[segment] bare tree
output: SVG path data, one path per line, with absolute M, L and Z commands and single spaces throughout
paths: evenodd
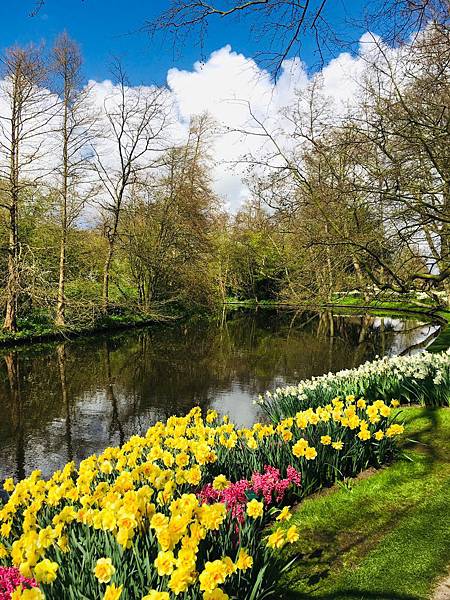
M 57 191 L 61 232 L 59 262 L 59 276 L 55 325 L 65 326 L 66 296 L 65 292 L 66 276 L 66 260 L 68 236 L 71 227 L 79 215 L 92 190 L 91 186 L 86 178 L 90 155 L 88 146 L 95 136 L 95 116 L 89 103 L 90 87 L 82 87 L 81 71 L 82 59 L 79 46 L 65 32 L 57 38 L 53 51 L 53 69 L 56 76 L 57 91 L 61 102 L 60 126 L 58 133 L 61 154 L 59 163 Z
M 175 43 L 188 37 L 203 45 L 209 25 L 218 20 L 233 20 L 238 26 L 243 23 L 248 33 L 256 38 L 259 49 L 257 56 L 266 61 L 276 77 L 280 71 L 284 60 L 295 54 L 299 54 L 304 41 L 312 38 L 322 63 L 324 47 L 353 43 L 360 33 L 377 30 L 386 41 L 394 44 L 404 42 L 425 28 L 428 22 L 449 23 L 449 0 L 374 0 L 361 6 L 352 19 L 346 18 L 340 21 L 326 10 L 335 3 L 328 0 L 165 0 L 168 7 L 156 17 L 145 24 L 144 29 L 152 34 L 169 31 Z M 31 15 L 36 16 L 45 4 L 45 0 L 35 0 Z
M 154 178 L 133 197 L 126 215 L 126 232 L 123 247 L 128 255 L 132 276 L 137 285 L 140 308 L 148 313 L 153 306 L 182 300 L 185 304 L 204 303 L 214 300 L 209 281 L 208 269 L 212 256 L 211 230 L 215 221 L 218 201 L 211 187 L 209 147 L 214 124 L 208 115 L 204 114 L 192 119 L 185 144 L 170 148 L 161 159 L 161 167 Z
M 396 267 L 388 262 L 387 257 L 377 252 L 377 259 L 385 272 L 391 274 L 388 280 L 373 279 L 380 287 L 388 286 L 395 291 L 407 292 L 413 289 L 427 293 L 438 303 L 436 293 L 444 286 L 447 290 L 446 304 L 450 301 L 450 166 L 450 114 L 449 109 L 450 87 L 450 29 L 434 23 L 407 49 L 393 56 L 377 41 L 377 60 L 369 66 L 362 118 L 352 119 L 360 149 L 358 162 L 360 176 L 358 185 L 372 202 L 383 208 L 383 218 L 386 235 L 395 241 L 397 256 L 402 258 Z
M 375 39 L 376 51 L 367 56 L 373 57 L 373 64 L 368 64 L 364 95 L 352 113 L 344 118 L 327 121 L 319 94 L 311 86 L 311 101 L 305 103 L 306 94 L 301 97 L 302 105 L 287 112 L 288 131 L 278 124 L 274 129 L 251 113 L 254 128 L 248 128 L 244 133 L 261 136 L 266 142 L 266 156 L 245 157 L 254 169 L 257 183 L 253 190 L 276 212 L 278 218 L 285 217 L 287 232 L 303 227 L 302 241 L 309 239 L 305 252 L 309 249 L 310 261 L 314 261 L 313 247 L 320 247 L 323 253 L 322 264 L 327 267 L 329 297 L 350 269 L 356 274 L 357 287 L 363 292 L 369 283 L 374 290 L 390 290 L 393 294 L 425 293 L 439 306 L 443 289 L 447 290 L 444 304 L 450 303 L 450 277 L 449 146 L 449 103 L 450 29 L 434 23 L 408 46 L 394 52 Z
M 118 61 L 113 70 L 116 83 L 113 92 L 104 102 L 105 129 L 103 133 L 103 145 L 95 147 L 96 160 L 95 166 L 103 187 L 102 197 L 99 201 L 105 220 L 104 230 L 108 246 L 103 272 L 103 287 L 102 296 L 103 310 L 107 312 L 109 303 L 110 273 L 119 230 L 119 226 L 128 191 L 144 180 L 150 169 L 158 166 L 158 159 L 166 146 L 165 133 L 169 123 L 169 108 L 166 89 L 154 87 L 129 87 L 126 75 Z
M 2 207 L 7 211 L 9 239 L 8 254 L 8 269 L 6 285 L 6 313 L 3 327 L 6 331 L 17 331 L 17 316 L 19 296 L 21 289 L 21 245 L 19 237 L 19 211 L 21 199 L 25 190 L 36 184 L 44 175 L 41 162 L 46 146 L 43 135 L 48 129 L 54 114 L 54 99 L 45 87 L 47 76 L 47 69 L 43 59 L 41 49 L 33 46 L 24 48 L 17 46 L 7 49 L 2 59 L 4 75 L 4 81 L 1 92 L 7 107 L 4 114 L 0 115 L 0 183 L 2 195 Z
M 152 33 L 168 30 L 176 42 L 180 37 L 195 36 L 202 43 L 209 25 L 216 20 L 234 19 L 237 24 L 244 23 L 249 34 L 253 34 L 258 42 L 259 51 L 256 56 L 266 61 L 276 77 L 280 72 L 284 59 L 300 53 L 303 42 L 312 36 L 322 63 L 324 46 L 353 42 L 348 39 L 348 22 L 344 28 L 334 17 L 333 22 L 326 13 L 331 3 L 327 0 L 172 0 L 168 8 L 155 19 L 147 24 L 147 29 Z M 396 43 L 407 40 L 414 33 L 423 29 L 429 21 L 448 22 L 449 14 L 448 0 L 376 0 L 369 5 L 361 8 L 357 17 L 353 19 L 351 26 L 363 32 L 376 26 L 377 31 L 382 31 L 386 39 Z
M 170 4 L 169 8 L 161 13 L 157 19 L 148 23 L 146 28 L 153 33 L 167 29 L 176 39 L 191 34 L 202 41 L 206 33 L 209 23 L 215 19 L 226 19 L 247 20 L 250 29 L 258 38 L 259 42 L 265 49 L 258 54 L 265 59 L 273 69 L 276 76 L 280 71 L 283 61 L 301 46 L 302 39 L 312 32 L 318 40 L 323 11 L 328 0 L 306 0 L 302 2 L 295 0 L 216 0 L 211 2 L 200 0 L 174 0 Z
M 450 6 L 447 0 L 378 0 L 369 7 L 364 21 L 365 29 L 371 31 L 377 31 L 386 42 L 393 45 L 401 42 L 410 41 L 420 33 L 430 23 L 448 24 Z

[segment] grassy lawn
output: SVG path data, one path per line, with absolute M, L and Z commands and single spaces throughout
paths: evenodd
M 298 508 L 288 525 L 297 524 L 301 533 L 300 540 L 291 551 L 300 556 L 283 584 L 282 598 L 295 600 L 308 598 L 358 600 L 424 600 L 429 598 L 438 579 L 447 573 L 450 557 L 450 409 L 435 409 L 409 408 L 402 411 L 407 430 L 403 440 L 404 456 L 390 466 L 365 477 L 354 480 L 304 501 Z
M 428 351 L 433 352 L 441 352 L 445 350 L 450 347 L 450 323 L 440 332 L 438 336 L 433 342 L 427 349 Z M 446 317 L 448 320 L 448 312 Z

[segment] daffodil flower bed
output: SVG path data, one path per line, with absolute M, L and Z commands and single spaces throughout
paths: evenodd
M 322 406 L 328 403 L 337 395 L 353 395 L 371 400 L 380 398 L 386 401 L 396 397 L 402 404 L 418 404 L 426 406 L 450 406 L 450 348 L 446 351 L 441 353 L 423 352 L 415 355 L 407 356 L 384 357 L 374 361 L 369 361 L 353 369 L 347 369 L 301 381 L 297 385 L 278 388 L 273 392 L 268 391 L 256 401 L 272 420 L 278 420 L 286 416 L 293 415 L 302 408 Z
M 364 399 L 335 397 L 328 405 L 306 409 L 276 423 L 257 423 L 250 429 L 238 429 L 225 417 L 221 420 L 213 410 L 203 418 L 199 408 L 193 408 L 187 416 L 169 418 L 152 426 L 144 437 L 134 436 L 120 448 L 111 447 L 82 461 L 78 468 L 71 462 L 47 480 L 42 479 L 39 470 L 16 484 L 7 479 L 4 486 L 10 497 L 0 509 L 0 566 L 18 569 L 21 577 L 38 583 L 39 587 L 19 584 L 12 594 L 12 599 L 123 600 L 224 600 L 228 599 L 253 600 L 272 597 L 283 567 L 280 550 L 287 544 L 297 541 L 301 533 L 295 526 L 285 527 L 279 523 L 290 519 L 289 504 L 308 493 L 340 478 L 353 475 L 371 465 L 379 465 L 389 460 L 395 451 L 395 436 L 403 432 L 403 427 L 392 419 L 392 407 L 379 400 L 368 405 Z

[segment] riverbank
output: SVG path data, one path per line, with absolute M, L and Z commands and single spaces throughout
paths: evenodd
M 450 479 L 450 458 L 448 452 L 448 440 L 450 436 L 450 409 L 405 408 L 401 412 L 406 431 L 401 442 L 402 456 L 391 465 L 378 471 L 370 471 L 354 479 L 347 480 L 322 493 L 304 500 L 294 513 L 289 524 L 297 524 L 301 533 L 299 540 L 287 553 L 287 557 L 298 555 L 300 559 L 283 581 L 283 598 L 294 600 L 312 599 L 379 600 L 428 600 L 433 597 L 434 590 L 447 571 L 450 553 L 450 498 L 448 494 Z
M 434 352 L 440 352 L 450 346 L 450 310 L 437 309 L 432 307 L 420 306 L 408 302 L 376 301 L 365 303 L 362 298 L 351 296 L 330 303 L 314 305 L 308 304 L 302 305 L 285 302 L 261 300 L 229 300 L 222 306 L 227 310 L 266 308 L 283 308 L 293 310 L 332 310 L 337 313 L 347 314 L 357 311 L 362 311 L 378 316 L 392 317 L 409 315 L 423 318 L 441 325 L 442 329 L 438 336 L 427 349 Z M 124 315 L 109 315 L 101 318 L 92 324 L 85 326 L 61 328 L 56 327 L 46 319 L 42 320 L 23 319 L 18 332 L 14 333 L 0 331 L 0 347 L 7 347 L 37 343 L 73 339 L 117 331 L 129 330 L 136 328 L 160 324 L 167 324 L 193 317 L 188 315 L 178 314 L 160 314 L 154 313 L 150 315 L 128 313 Z M 208 318 L 204 315 L 196 315 L 195 318 Z
M 249 426 L 258 420 L 258 407 L 253 403 L 258 393 L 324 374 L 357 366 L 380 355 L 396 353 L 422 339 L 432 327 L 407 319 L 396 321 L 393 328 L 388 322 L 383 333 L 371 317 L 337 317 L 335 321 L 338 338 L 332 339 L 326 336 L 327 319 L 320 319 L 318 314 L 304 313 L 296 315 L 291 311 L 266 309 L 230 312 L 224 321 L 218 318 L 178 321 L 83 337 L 69 341 L 54 341 L 4 348 L 0 351 L 0 411 L 3 417 L 0 424 L 0 479 L 13 475 L 23 478 L 35 468 L 41 468 L 46 477 L 70 460 L 80 461 L 89 453 L 101 452 L 106 446 L 117 445 L 135 433 L 142 434 L 147 424 L 158 418 L 164 419 L 173 414 L 185 414 L 195 402 L 205 410 L 211 407 L 219 408 L 240 426 Z M 365 333 L 364 341 L 358 344 L 363 326 Z
M 426 349 L 430 352 L 441 352 L 450 347 L 450 310 L 446 310 L 439 308 L 422 306 L 418 306 L 413 303 L 403 302 L 381 301 L 364 303 L 361 298 L 350 298 L 343 302 L 326 305 L 335 310 L 366 310 L 379 316 L 400 316 L 409 315 L 425 317 L 430 320 L 441 324 L 441 329 L 438 335 Z
M 329 303 L 321 303 L 317 304 L 309 303 L 302 304 L 296 303 L 291 303 L 286 301 L 230 300 L 225 303 L 226 308 L 256 308 L 273 307 L 308 310 L 327 309 L 325 308 L 340 310 L 364 310 L 382 316 L 391 315 L 403 315 L 406 313 L 412 315 L 420 315 L 435 319 L 444 323 L 450 323 L 450 311 L 424 304 L 419 305 L 413 302 L 376 300 L 365 302 L 362 297 L 352 296 L 346 296 Z
M 73 339 L 111 332 L 125 330 L 159 324 L 173 322 L 177 317 L 165 315 L 148 315 L 128 314 L 124 316 L 116 316 L 112 315 L 100 318 L 95 324 L 76 328 L 60 328 L 50 325 L 36 325 L 32 323 L 26 325 L 16 333 L 0 331 L 0 347 L 5 347 L 28 344 Z
M 365 302 L 362 297 L 354 296 L 347 296 L 330 303 L 324 303 L 316 305 L 307 304 L 302 305 L 285 302 L 248 300 L 230 300 L 225 304 L 229 309 L 250 308 L 260 308 L 275 307 L 302 310 L 331 310 L 335 313 L 347 314 L 357 311 L 362 311 L 379 317 L 401 317 L 410 316 L 421 317 L 441 325 L 441 330 L 438 335 L 426 349 L 431 352 L 441 352 L 450 347 L 450 310 L 424 305 L 418 305 L 414 302 L 379 300 Z

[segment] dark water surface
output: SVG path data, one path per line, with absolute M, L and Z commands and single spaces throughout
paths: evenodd
M 369 316 L 332 316 L 328 313 L 316 314 L 264 309 L 256 311 L 235 311 L 214 323 L 168 326 L 135 330 L 117 335 L 107 335 L 67 342 L 28 346 L 0 352 L 0 481 L 8 476 L 22 478 L 38 467 L 47 475 L 70 460 L 79 460 L 110 445 L 120 444 L 131 435 L 144 433 L 155 420 L 186 412 L 194 405 L 217 408 L 241 425 L 249 425 L 258 417 L 253 400 L 266 390 L 326 372 L 355 366 L 378 355 L 399 353 L 420 347 L 438 331 L 436 326 L 409 319 L 402 320 Z

